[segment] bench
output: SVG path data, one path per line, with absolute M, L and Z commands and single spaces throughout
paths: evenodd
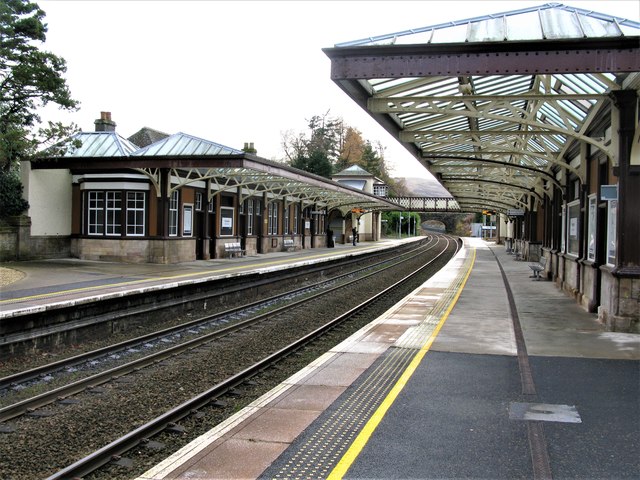
M 546 261 L 547 261 L 546 257 L 542 257 L 539 262 L 533 263 L 532 262 L 529 266 L 533 273 L 533 275 L 529 278 L 533 278 L 539 281 L 541 278 L 540 274 L 545 271 Z
M 241 249 L 241 243 L 239 242 L 229 242 L 231 243 L 226 243 L 224 244 L 225 254 L 227 254 L 229 258 L 231 258 L 235 256 L 243 256 L 246 254 L 246 250 Z
M 295 249 L 294 239 L 284 239 L 283 242 L 283 249 L 287 251 L 291 251 Z

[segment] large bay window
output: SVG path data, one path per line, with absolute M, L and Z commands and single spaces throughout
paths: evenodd
M 127 191 L 125 196 L 125 192 L 117 190 L 109 191 L 96 190 L 94 191 L 86 191 L 86 212 L 84 216 L 84 223 L 86 227 L 86 234 L 92 236 L 123 236 L 123 219 L 126 219 L 126 236 L 145 236 L 146 210 L 146 193 L 142 191 Z M 125 197 L 127 202 L 122 202 Z

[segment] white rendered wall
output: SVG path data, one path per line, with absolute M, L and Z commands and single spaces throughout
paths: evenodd
M 31 219 L 31 236 L 59 236 L 71 234 L 72 192 L 72 176 L 68 170 L 30 170 L 30 162 L 23 162 L 22 169 L 22 176 L 24 188 L 24 195 L 30 206 L 28 213 Z

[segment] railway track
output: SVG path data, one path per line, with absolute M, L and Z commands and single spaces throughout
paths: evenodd
M 2 423 L 83 391 L 103 384 L 162 361 L 255 325 L 276 315 L 289 311 L 310 300 L 367 279 L 414 257 L 432 246 L 427 242 L 391 260 L 385 260 L 299 288 L 258 301 L 193 320 L 165 329 L 59 361 L 0 378 L 0 393 L 12 390 L 24 391 L 31 384 L 50 386 L 55 375 L 73 379 L 78 371 L 89 373 L 87 377 L 73 381 L 39 394 L 0 408 L 0 423 Z M 154 352 L 138 356 L 145 348 Z M 104 364 L 108 366 L 118 363 L 110 368 L 101 368 Z M 105 359 L 110 361 L 100 362 Z
M 251 395 L 258 395 L 272 381 L 277 382 L 278 375 L 267 374 L 274 362 L 285 363 L 310 342 L 318 342 L 317 338 L 347 321 L 359 324 L 355 317 L 366 323 L 373 319 L 368 317 L 377 311 L 373 305 L 389 298 L 412 278 L 416 282 L 421 273 L 406 276 L 407 263 L 422 263 L 421 268 L 411 268 L 420 273 L 429 268 L 435 271 L 434 263 L 446 252 L 452 253 L 454 241 L 439 236 L 436 242 L 424 247 L 422 252 L 415 252 L 394 265 L 370 267 L 368 273 L 351 273 L 344 276 L 357 278 L 334 278 L 289 295 L 286 305 L 279 305 L 283 300 L 270 299 L 259 306 L 252 306 L 258 310 L 268 310 L 178 345 L 119 367 L 117 371 L 109 370 L 83 380 L 83 386 L 75 385 L 65 386 L 63 390 L 45 393 L 49 405 L 54 401 L 53 412 L 38 412 L 40 399 L 32 404 L 25 403 L 0 410 L 5 421 L 20 415 L 14 433 L 0 437 L 0 441 L 14 435 L 23 438 L 37 431 L 38 427 L 25 429 L 25 425 L 34 426 L 30 415 L 40 416 L 36 423 L 55 425 L 58 414 L 65 423 L 76 407 L 75 401 L 82 402 L 85 411 L 91 403 L 86 397 L 100 398 L 95 403 L 102 403 L 104 397 L 119 397 L 118 393 L 122 388 L 136 384 L 141 376 L 162 378 L 165 383 L 169 371 L 185 370 L 187 376 L 201 373 L 209 365 L 216 364 L 215 374 L 200 384 L 215 385 L 192 395 L 193 388 L 172 387 L 170 397 L 182 402 L 135 429 L 120 428 L 126 433 L 81 460 L 51 476 L 50 478 L 71 478 L 85 475 L 105 465 L 115 468 L 128 462 L 120 456 L 125 452 L 158 443 L 151 438 L 182 431 L 178 423 L 191 422 L 203 414 L 203 409 L 221 413 L 220 399 L 226 396 L 234 404 L 239 390 L 259 390 Z M 393 269 L 396 277 L 408 277 L 393 282 L 393 286 L 384 288 L 382 293 L 366 294 L 372 298 L 338 314 L 328 322 L 324 318 L 312 325 L 294 326 L 296 317 L 309 317 L 313 311 L 326 311 L 326 305 L 331 305 L 331 296 L 338 303 L 344 303 L 338 292 L 348 291 L 346 297 L 353 296 L 353 291 L 362 292 L 366 290 L 363 285 L 374 283 L 371 278 L 391 278 Z M 237 360 L 225 364 L 223 359 L 226 349 L 232 350 Z M 134 403 L 144 409 L 148 401 L 126 401 L 123 409 Z M 247 387 L 250 378 L 257 378 L 259 388 Z M 83 399 L 75 400 L 70 396 L 82 392 Z M 117 436 L 117 432 L 111 432 L 96 444 L 113 435 Z M 429 255 L 431 259 L 425 266 L 424 257 Z M 109 471 L 105 478 L 113 478 L 113 472 Z M 98 387 L 109 381 L 106 388 Z M 269 379 L 258 379 L 266 374 Z M 206 320 L 218 322 L 220 318 Z M 378 308 L 383 312 L 388 306 Z M 131 388 L 124 388 L 133 395 Z M 296 335 L 288 335 L 293 329 Z M 382 268 L 388 269 L 381 275 Z M 233 311 L 241 316 L 243 312 Z M 327 288 L 326 283 L 334 284 Z M 53 464 L 47 470 L 52 471 Z M 240 401 L 249 402 L 248 398 Z
M 409 244 L 398 247 L 396 252 L 388 251 L 368 253 L 353 257 L 258 275 L 244 275 L 200 281 L 196 284 L 176 285 L 166 288 L 155 286 L 153 290 L 136 293 L 135 289 L 125 296 L 124 306 L 100 299 L 72 306 L 20 315 L 17 319 L 20 325 L 30 325 L 29 330 L 19 330 L 3 334 L 0 339 L 0 377 L 9 377 L 12 373 L 21 374 L 25 368 L 24 361 L 36 372 L 46 358 L 32 354 L 54 345 L 56 357 L 77 356 L 76 346 L 93 345 L 95 350 L 111 345 L 94 341 L 96 337 L 105 337 L 122 339 L 123 346 L 126 340 L 135 340 L 136 333 L 147 332 L 153 335 L 164 325 L 168 328 L 172 326 L 180 327 L 194 316 L 204 316 L 234 305 L 245 305 L 248 298 L 268 298 L 281 291 L 285 293 L 291 289 L 290 285 L 306 285 L 315 279 L 340 275 L 369 265 L 373 267 L 403 253 L 410 254 L 414 247 Z M 53 317 L 74 317 L 71 321 L 53 323 L 41 320 L 42 315 Z M 52 341 L 52 337 L 67 338 L 74 348 L 70 348 L 61 340 Z M 21 363 L 14 367 L 10 359 L 21 356 Z M 0 379 L 0 391 L 5 387 Z M 25 342 L 32 346 L 26 349 Z M 112 288 L 119 288 L 117 282 Z M 426 237 L 430 242 L 433 237 Z M 42 374 L 41 370 L 35 376 Z

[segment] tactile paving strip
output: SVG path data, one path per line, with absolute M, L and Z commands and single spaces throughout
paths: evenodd
M 296 447 L 296 443 L 285 454 L 289 457 L 276 473 L 268 469 L 261 477 L 281 480 L 290 479 L 327 478 L 364 426 L 384 400 L 414 357 L 430 337 L 451 304 L 473 262 L 473 256 L 468 255 L 458 274 L 443 292 L 420 324 L 408 330 L 396 343 L 374 366 L 363 381 L 346 392 L 344 396 L 334 406 L 334 410 L 321 417 L 309 430 L 314 432 Z

